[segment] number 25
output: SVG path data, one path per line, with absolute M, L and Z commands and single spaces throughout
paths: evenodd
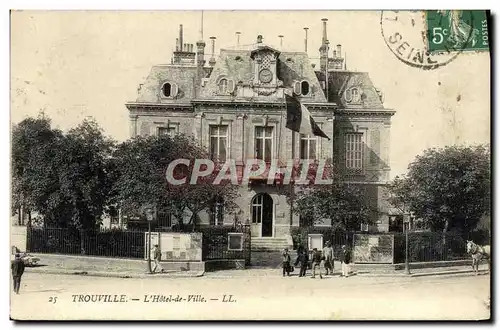
M 51 303 L 55 304 L 57 300 L 57 297 L 49 297 L 49 302 L 53 302 Z

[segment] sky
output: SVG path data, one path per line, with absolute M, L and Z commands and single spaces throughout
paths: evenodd
M 179 24 L 183 24 L 185 42 L 195 44 L 201 37 L 201 11 L 19 11 L 11 13 L 11 122 L 16 123 L 29 116 L 36 116 L 42 109 L 52 120 L 54 126 L 64 130 L 74 127 L 87 117 L 95 118 L 106 134 L 119 141 L 129 138 L 128 111 L 124 104 L 137 98 L 137 86 L 143 82 L 153 65 L 169 63 L 178 33 Z M 264 42 L 285 50 L 303 51 L 305 34 L 303 27 L 308 27 L 308 55 L 318 59 L 322 33 L 322 18 L 328 18 L 328 37 L 331 45 L 341 44 L 346 56 L 348 70 L 368 72 L 375 86 L 383 92 L 385 107 L 397 111 L 392 119 L 390 152 L 391 156 L 391 177 L 404 173 L 409 163 L 427 148 L 490 142 L 490 60 L 488 52 L 462 54 L 449 64 L 436 70 L 426 70 L 410 67 L 396 58 L 386 45 L 381 34 L 380 11 L 203 11 L 203 37 L 207 45 L 205 52 L 207 62 L 211 52 L 209 37 L 216 36 L 216 54 L 219 49 L 237 45 L 236 32 L 241 32 L 240 45 L 256 43 L 257 34 L 263 35 Z M 284 35 L 282 48 L 278 35 Z

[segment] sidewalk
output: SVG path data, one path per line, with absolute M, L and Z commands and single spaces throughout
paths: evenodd
M 474 274 L 471 267 L 461 266 L 447 267 L 425 268 L 410 270 L 410 275 L 406 274 L 405 270 L 378 271 L 357 270 L 355 264 L 351 268 L 351 276 L 362 277 L 397 277 L 402 278 L 430 276 L 474 276 Z M 211 272 L 205 273 L 204 277 L 215 278 L 253 277 L 282 277 L 282 273 L 281 268 L 249 267 L 251 268 L 240 270 L 228 270 Z M 340 264 L 335 263 L 334 274 L 326 278 L 339 277 L 341 274 Z M 486 266 L 479 267 L 479 275 L 489 274 Z M 298 272 L 297 267 L 292 275 L 297 278 Z M 310 276 L 312 271 L 308 270 L 305 276 Z M 324 269 L 322 271 L 324 275 Z
M 162 277 L 196 277 L 203 276 L 204 272 L 203 270 L 196 269 L 168 270 L 164 273 L 159 273 L 149 274 L 147 266 L 147 261 L 143 260 L 83 256 L 65 255 L 36 254 L 32 254 L 40 258 L 40 266 L 34 267 L 27 267 L 25 272 L 52 274 L 82 275 L 91 276 L 125 278 L 139 278 Z M 162 263 L 165 269 L 165 263 Z
M 139 259 L 127 259 L 69 255 L 39 254 L 33 254 L 41 259 L 39 267 L 27 267 L 25 272 L 52 274 L 60 274 L 94 276 L 124 278 L 140 278 L 163 277 L 181 278 L 205 276 L 211 278 L 256 277 L 282 276 L 281 267 L 275 268 L 254 267 L 238 270 L 225 270 L 210 272 L 204 272 L 204 266 L 197 263 L 175 269 L 171 268 L 172 263 L 161 263 L 167 271 L 162 273 L 149 274 L 146 261 Z M 356 265 L 351 265 L 352 276 L 367 277 L 405 277 L 442 276 L 450 275 L 457 276 L 474 276 L 471 266 L 457 266 L 428 268 L 410 269 L 409 276 L 405 270 L 384 269 L 367 269 L 361 266 L 357 269 Z M 488 265 L 479 265 L 480 274 L 488 274 Z M 335 271 L 333 276 L 341 275 L 340 263 L 335 262 Z M 296 267 L 294 275 L 299 273 Z

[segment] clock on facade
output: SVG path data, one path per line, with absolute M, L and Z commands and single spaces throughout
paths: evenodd
M 259 77 L 260 81 L 264 83 L 268 83 L 272 81 L 273 76 L 272 72 L 268 69 L 264 69 L 259 72 Z

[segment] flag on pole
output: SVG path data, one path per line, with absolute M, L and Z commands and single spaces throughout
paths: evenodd
M 285 95 L 287 113 L 287 117 L 286 128 L 299 133 L 306 135 L 312 135 L 319 136 L 325 138 L 330 139 L 319 127 L 315 122 L 309 111 L 300 101 L 293 97 L 286 94 Z

